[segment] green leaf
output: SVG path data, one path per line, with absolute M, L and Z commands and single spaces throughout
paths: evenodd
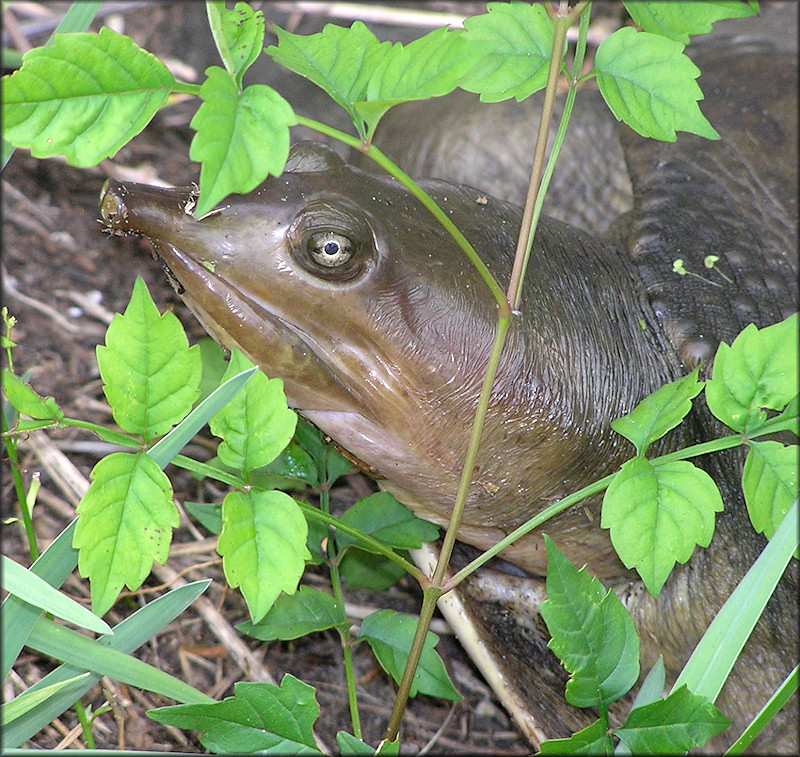
M 68 596 L 60 592 L 30 570 L 25 568 L 3 554 L 2 559 L 2 587 L 8 592 L 39 608 L 51 613 L 55 616 L 81 627 L 100 633 L 112 633 L 110 627 L 100 618 Z
M 297 420 L 296 414 L 287 407 L 282 379 L 269 379 L 259 371 L 235 397 L 210 419 L 209 425 L 213 434 L 223 439 L 218 448 L 217 453 L 222 463 L 244 474 L 268 464 L 284 449 L 293 436 Z M 228 368 L 224 377 L 226 380 L 245 369 L 252 367 L 252 363 L 238 350 L 233 350 Z
M 612 542 L 620 558 L 628 568 L 636 568 L 651 595 L 658 596 L 676 561 L 684 564 L 692 555 L 697 544 L 707 547 L 714 533 L 715 513 L 723 510 L 723 503 L 716 485 L 709 475 L 686 460 L 655 465 L 645 458 L 637 457 L 626 462 L 607 488 L 602 507 L 601 528 L 609 528 Z
M 291 441 L 278 456 L 275 460 L 268 464 L 263 470 L 269 474 L 305 486 L 315 486 L 319 484 L 316 465 L 314 460 L 306 450 L 294 441 Z
M 417 619 L 407 615 L 402 615 L 390 610 L 381 610 L 368 616 L 363 620 L 359 637 L 367 640 L 383 669 L 398 683 L 400 682 L 416 629 Z M 426 636 L 420 661 L 411 686 L 410 697 L 420 693 L 454 701 L 461 700 L 460 696 L 453 686 L 441 659 L 434 649 L 438 641 L 438 636 L 429 631 Z
M 222 524 L 221 505 L 204 503 L 185 502 L 184 506 L 188 513 L 194 517 L 199 523 L 211 533 L 218 536 L 222 529 Z
M 521 101 L 543 88 L 546 84 L 553 42 L 553 25 L 542 6 L 523 3 L 488 3 L 488 13 L 468 18 L 463 22 L 466 29 L 464 36 L 469 44 L 487 46 L 491 51 L 477 62 L 461 79 L 459 86 L 467 91 L 479 93 L 482 102 L 496 102 L 515 97 L 517 101 Z
M 683 685 L 666 698 L 632 710 L 624 725 L 614 730 L 614 734 L 635 754 L 683 754 L 693 747 L 701 747 L 711 738 L 725 730 L 730 723 L 709 701 L 691 692 Z
M 340 574 L 343 580 L 353 589 L 365 589 L 377 592 L 384 592 L 403 578 L 406 574 L 405 570 L 394 562 L 385 557 L 358 549 L 354 549 L 345 554 L 340 563 Z
M 41 653 L 66 662 L 82 671 L 88 670 L 96 674 L 113 676 L 115 680 L 183 702 L 206 702 L 209 697 L 186 683 L 130 655 L 116 650 L 98 641 L 42 617 L 38 621 L 27 642 L 28 647 Z
M 673 685 L 673 691 L 685 684 L 693 692 L 711 701 L 715 700 L 753 629 L 798 546 L 798 505 L 796 501 L 767 545 L 714 618 Z
M 713 376 L 706 386 L 706 400 L 713 414 L 734 430 L 747 433 L 759 427 L 767 417 L 763 409 L 781 410 L 797 395 L 798 379 L 798 315 L 795 313 L 784 321 L 759 330 L 752 324 L 746 327 L 729 346 L 724 343 L 720 344 L 714 360 Z
M 377 753 L 375 748 L 345 731 L 339 731 L 336 735 L 336 740 L 339 754 L 356 757 L 371 757 Z M 381 742 L 386 745 L 379 752 L 380 755 L 397 755 L 399 752 L 399 741 L 393 742 Z
M 106 345 L 97 347 L 97 358 L 105 393 L 117 424 L 126 431 L 141 435 L 146 442 L 164 434 L 190 411 L 197 396 L 201 372 L 200 355 L 196 346 L 190 348 L 181 324 L 175 315 L 169 311 L 160 316 L 143 280 L 137 277 L 129 303 L 123 315 L 116 314 L 106 333 Z
M 546 586 L 548 597 L 541 605 L 541 612 L 552 638 L 548 645 L 571 674 L 566 689 L 566 700 L 578 707 L 606 706 L 627 693 L 637 680 L 639 671 L 639 641 L 630 616 L 613 591 L 606 592 L 597 578 L 589 576 L 584 567 L 579 571 L 564 557 L 550 538 L 545 536 L 548 559 Z
M 328 23 L 320 33 L 305 36 L 293 34 L 273 25 L 273 29 L 278 37 L 278 46 L 269 46 L 265 52 L 281 65 L 313 82 L 327 93 L 346 111 L 360 136 L 365 137 L 364 122 L 353 107 L 353 103 L 364 99 L 367 84 L 377 62 L 382 59 L 391 47 L 389 42 L 380 43 L 371 31 L 360 21 L 355 21 L 349 29 Z
M 641 707 L 661 699 L 664 693 L 665 679 L 665 669 L 662 655 L 659 655 L 658 659 L 646 676 L 633 702 L 632 708 Z
M 798 446 L 786 446 L 776 441 L 761 442 L 751 441 L 743 472 L 742 485 L 751 521 L 755 530 L 771 539 L 778 526 L 798 496 Z
M 614 743 L 612 737 L 607 733 L 608 727 L 607 718 L 601 718 L 582 730 L 577 732 L 568 738 L 560 739 L 551 739 L 541 742 L 539 754 L 594 755 L 603 754 L 610 755 L 614 754 Z
M 376 66 L 367 86 L 365 101 L 355 103 L 355 110 L 367 123 L 369 136 L 373 134 L 380 119 L 390 107 L 396 104 L 446 95 L 457 87 L 461 78 L 483 55 L 483 46 L 471 46 L 464 37 L 462 30 L 449 30 L 445 27 L 433 31 L 405 46 L 398 42 L 387 50 Z
M 238 631 L 263 641 L 282 640 L 293 640 L 312 633 L 349 625 L 344 609 L 331 594 L 313 589 L 307 586 L 301 586 L 297 592 L 291 595 L 282 594 L 262 620 L 257 623 L 247 621 L 237 626 Z
M 207 587 L 210 581 L 206 580 L 192 583 L 168 592 L 137 610 L 130 616 L 114 627 L 114 635 L 101 637 L 97 643 L 124 653 L 132 652 L 170 623 L 192 603 Z M 85 683 L 70 686 L 50 698 L 20 719 L 9 725 L 3 732 L 4 746 L 8 748 L 18 747 L 69 708 L 98 682 L 101 676 L 92 674 Z M 70 556 L 75 554 L 69 545 L 75 521 L 57 537 L 31 569 L 40 569 L 45 580 L 61 583 L 66 577 L 62 570 L 65 565 L 53 561 L 63 558 L 66 547 Z M 28 690 L 33 691 L 81 674 L 87 668 L 63 665 L 48 674 Z M 4 605 L 4 630 L 9 628 L 9 614 L 17 612 L 20 608 L 13 606 L 9 613 L 8 602 L 16 598 L 10 597 Z M 47 558 L 55 544 L 58 554 L 57 558 Z M 70 572 L 77 562 L 77 557 L 66 557 L 71 563 Z M 20 623 L 15 623 L 14 633 L 20 631 Z M 4 655 L 8 641 L 4 638 Z M 10 657 L 8 661 L 9 667 L 15 658 Z M 24 604 L 24 610 L 31 607 Z M 24 636 L 30 634 L 26 629 Z M 14 640 L 19 643 L 19 636 Z
M 648 446 L 678 425 L 689 412 L 692 406 L 691 400 L 699 394 L 705 383 L 698 381 L 699 366 L 690 374 L 660 388 L 641 401 L 630 413 L 611 422 L 611 427 L 634 444 L 638 455 L 643 456 Z
M 670 142 L 676 141 L 676 130 L 691 132 L 710 139 L 718 139 L 719 135 L 701 113 L 697 101 L 704 97 L 695 80 L 700 72 L 691 60 L 683 54 L 684 45 L 663 37 L 625 27 L 616 31 L 600 44 L 596 54 L 595 65 L 599 89 L 615 117 L 643 136 Z
M 180 423 L 148 450 L 148 455 L 163 469 L 168 462 L 177 462 L 180 450 L 209 422 L 210 418 L 229 402 L 232 397 L 257 374 L 257 370 L 254 366 L 224 381 L 221 385 L 194 408 Z
M 97 462 L 90 475 L 92 483 L 75 511 L 79 514 L 73 541 L 73 547 L 79 550 L 79 573 L 90 579 L 93 611 L 100 617 L 112 606 L 123 586 L 135 591 L 150 573 L 154 559 L 163 564 L 168 556 L 172 528 L 179 526 L 180 516 L 173 502 L 170 482 L 158 465 L 145 454 L 114 453 Z
M 212 704 L 170 706 L 148 711 L 147 716 L 158 722 L 202 733 L 201 742 L 208 751 L 232 753 L 318 754 L 312 727 L 320 714 L 314 689 L 291 675 L 285 674 L 279 687 L 268 683 L 241 682 L 234 684 L 234 696 Z
M 213 339 L 209 337 L 204 337 L 196 340 L 201 354 L 202 376 L 200 386 L 200 393 L 197 403 L 201 402 L 222 384 L 222 378 L 228 367 L 227 357 L 222 347 Z
M 242 80 L 244 74 L 257 58 L 263 45 L 265 23 L 262 11 L 255 11 L 245 2 L 237 2 L 232 10 L 226 9 L 224 0 L 214 0 L 207 3 L 207 11 L 211 30 L 218 50 L 228 72 L 233 76 L 238 89 L 242 90 Z
M 23 414 L 35 419 L 42 419 L 59 421 L 65 416 L 52 397 L 42 398 L 25 382 L 6 368 L 2 369 L 2 386 L 5 396 L 18 413 Z
M 223 557 L 223 568 L 229 584 L 232 588 L 240 586 L 253 621 L 258 622 L 270 608 L 282 590 L 290 594 L 296 591 L 305 566 L 305 559 L 310 556 L 306 547 L 307 526 L 305 518 L 296 502 L 283 492 L 252 489 L 247 492 L 230 492 L 224 499 L 222 508 L 223 526 L 216 551 Z
M 159 108 L 163 106 L 176 83 L 168 69 L 152 55 L 138 47 L 130 38 L 103 27 L 99 34 L 85 33 L 57 34 L 53 46 L 35 48 L 24 54 L 22 68 L 3 79 L 3 99 L 2 118 L 4 138 L 16 147 L 29 148 L 33 157 L 42 158 L 63 155 L 69 164 L 81 167 L 92 166 L 113 155 L 145 127 Z
M 395 499 L 393 495 L 385 492 L 379 492 L 359 500 L 341 515 L 341 521 L 393 547 L 401 549 L 413 549 L 421 547 L 422 543 L 433 541 L 438 537 L 439 530 L 437 526 L 417 517 L 410 510 Z M 370 549 L 355 538 L 340 532 L 337 536 L 337 545 L 341 547 L 354 543 L 366 551 Z
M 197 132 L 190 146 L 190 159 L 202 163 L 199 186 L 200 192 L 195 211 L 196 217 L 201 218 L 231 193 L 245 194 L 254 189 L 270 175 L 277 176 L 283 171 L 289 152 L 289 127 L 297 123 L 296 117 L 289 103 L 270 87 L 260 84 L 251 85 L 240 92 L 230 75 L 223 69 L 213 66 L 206 70 L 207 78 L 199 91 L 203 103 L 189 124 Z
M 712 24 L 722 19 L 751 17 L 757 15 L 757 9 L 739 0 L 719 0 L 707 1 L 695 0 L 681 2 L 658 0 L 624 0 L 624 4 L 636 24 L 647 32 L 664 36 L 683 44 L 688 44 L 690 36 L 706 34 L 712 31 Z
M 28 690 L 11 700 L 2 704 L 2 726 L 4 727 L 61 691 L 73 684 L 86 680 L 91 675 L 87 672 L 33 691 Z

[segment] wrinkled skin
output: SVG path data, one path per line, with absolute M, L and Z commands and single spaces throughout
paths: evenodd
M 616 469 L 633 451 L 608 425 L 658 386 L 687 372 L 752 320 L 763 327 L 796 309 L 796 67 L 757 45 L 704 61 L 705 110 L 724 138 L 716 144 L 683 134 L 675 145 L 654 145 L 626 132 L 622 140 L 633 192 L 633 208 L 599 238 L 552 219 L 541 220 L 525 285 L 521 313 L 512 326 L 494 389 L 475 474 L 459 538 L 483 550 L 549 504 Z M 388 178 L 361 172 L 318 144 L 297 144 L 284 174 L 199 220 L 190 216 L 191 190 L 166 190 L 109 181 L 101 200 L 101 214 L 111 232 L 141 234 L 151 241 L 180 294 L 212 335 L 227 347 L 238 347 L 270 375 L 283 378 L 289 403 L 381 476 L 383 486 L 422 516 L 444 525 L 452 507 L 473 414 L 496 323 L 496 304 L 463 253 L 419 204 Z M 669 677 L 675 677 L 709 622 L 763 547 L 748 522 L 737 481 L 741 459 L 734 453 L 701 462 L 719 482 L 726 502 L 712 545 L 675 571 L 655 601 L 617 558 L 599 522 L 598 500 L 549 521 L 546 531 L 573 563 L 585 564 L 625 600 L 641 635 L 643 672 L 663 653 Z M 797 564 L 787 573 L 717 703 L 740 731 L 797 661 Z M 502 283 L 507 282 L 521 214 L 520 209 L 467 187 L 431 180 L 420 183 L 451 216 Z M 542 659 L 526 653 L 509 667 L 542 668 L 544 684 L 521 685 L 547 736 L 563 736 L 594 719 L 553 703 L 564 691 L 539 622 L 495 632 L 499 656 L 521 654 L 514 634 L 523 634 Z M 545 575 L 542 535 L 534 532 L 502 555 L 533 578 Z M 707 437 L 719 429 L 701 406 L 660 448 L 666 450 Z M 791 703 L 757 747 L 796 750 L 797 711 Z M 715 253 L 732 283 L 718 286 L 672 273 L 678 250 L 688 270 L 703 271 L 703 257 Z M 478 577 L 465 590 L 486 613 L 477 620 L 487 628 L 500 621 L 490 608 L 512 606 Z M 752 93 L 752 78 L 767 68 L 779 72 Z M 520 612 L 535 614 L 538 594 Z

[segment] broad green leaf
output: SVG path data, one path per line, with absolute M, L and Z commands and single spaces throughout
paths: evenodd
M 279 488 L 284 489 L 288 486 L 301 489 L 310 486 L 315 486 L 319 484 L 316 464 L 310 454 L 302 447 L 292 440 L 277 457 L 263 469 L 265 475 L 281 482 L 281 485 L 266 488 Z
M 664 36 L 683 44 L 688 44 L 691 36 L 706 34 L 712 32 L 712 24 L 722 19 L 751 17 L 757 15 L 757 9 L 741 0 L 694 0 L 679 2 L 672 0 L 624 0 L 624 4 L 636 24 L 647 32 Z
M 723 503 L 716 485 L 709 475 L 686 460 L 655 465 L 645 458 L 637 457 L 626 462 L 607 488 L 602 507 L 601 527 L 610 529 L 612 542 L 620 558 L 628 568 L 636 568 L 651 595 L 657 596 L 676 562 L 686 563 L 692 555 L 696 545 L 707 547 L 714 533 L 715 513 L 723 510 Z
M 141 49 L 129 38 L 104 27 L 99 33 L 56 34 L 53 46 L 35 48 L 24 54 L 22 68 L 3 79 L 2 120 L 4 138 L 16 147 L 31 149 L 33 157 L 42 158 L 63 155 L 69 164 L 81 167 L 92 166 L 113 155 L 145 127 L 166 101 L 176 83 L 168 69 L 152 55 Z
M 296 117 L 289 103 L 270 87 L 259 84 L 251 85 L 240 92 L 232 78 L 224 69 L 212 65 L 206 71 L 207 78 L 199 92 L 203 102 L 190 124 L 196 132 L 190 147 L 190 159 L 202 163 L 199 186 L 200 192 L 194 215 L 201 218 L 231 193 L 245 194 L 254 189 L 270 175 L 278 176 L 283 170 L 289 153 L 289 127 L 296 124 Z
M 395 755 L 399 754 L 399 739 L 393 742 L 388 742 L 382 741 L 379 750 L 373 747 L 345 731 L 339 731 L 336 735 L 336 740 L 339 754 L 344 755 L 353 755 L 353 757 L 370 757 L 373 755 Z
M 721 342 L 715 357 L 712 379 L 706 383 L 706 400 L 713 414 L 735 431 L 746 432 L 752 431 L 764 422 L 766 415 L 763 409 L 781 410 L 797 395 L 798 379 L 798 317 L 796 313 L 782 322 L 760 329 L 751 324 L 740 333 L 730 346 Z
M 218 448 L 217 453 L 222 463 L 244 474 L 268 464 L 284 449 L 293 436 L 297 420 L 296 414 L 287 407 L 281 379 L 269 379 L 259 371 L 235 397 L 210 419 L 209 425 L 213 434 L 223 439 Z M 252 363 L 237 350 L 233 350 L 225 379 L 251 367 Z
M 697 380 L 699 369 L 699 365 L 692 373 L 660 388 L 641 401 L 630 413 L 611 422 L 611 427 L 634 444 L 638 455 L 642 456 L 650 444 L 678 425 L 689 412 L 692 406 L 691 400 L 699 394 L 705 383 Z
M 6 368 L 2 369 L 2 386 L 5 396 L 18 413 L 23 414 L 35 419 L 60 420 L 65 416 L 52 397 L 42 398 L 25 382 Z
M 188 513 L 194 517 L 198 522 L 212 534 L 219 535 L 222 529 L 222 522 L 221 505 L 217 504 L 185 502 L 184 506 Z
M 606 706 L 627 693 L 637 680 L 639 672 L 639 640 L 630 616 L 613 591 L 606 592 L 597 578 L 589 576 L 584 567 L 579 571 L 564 557 L 550 538 L 545 536 L 548 559 L 546 586 L 548 597 L 541 605 L 541 612 L 552 638 L 548 644 L 571 675 L 566 688 L 566 700 L 577 707 Z
M 608 731 L 608 720 L 600 718 L 589 726 L 577 732 L 568 738 L 558 739 L 550 739 L 542 742 L 540 746 L 541 750 L 538 754 L 593 755 L 614 755 L 614 742 Z
M 228 366 L 227 356 L 222 347 L 213 339 L 209 337 L 204 337 L 197 340 L 201 355 L 202 375 L 200 385 L 200 393 L 197 403 L 204 399 L 222 384 L 222 378 L 226 371 Z
M 129 303 L 123 315 L 116 314 L 106 333 L 106 345 L 96 347 L 97 358 L 105 393 L 117 424 L 126 431 L 141 435 L 146 442 L 164 434 L 190 411 L 197 396 L 201 372 L 200 355 L 196 346 L 190 348 L 181 324 L 175 315 L 169 311 L 160 316 L 143 280 L 137 277 Z
M 27 690 L 13 699 L 2 704 L 2 726 L 4 727 L 15 719 L 20 717 L 67 687 L 85 680 L 91 675 L 87 672 L 33 691 Z
M 189 730 L 199 730 L 202 734 L 200 741 L 208 751 L 229 753 L 318 754 L 312 727 L 320 714 L 314 689 L 291 675 L 285 674 L 279 687 L 268 683 L 241 682 L 234 684 L 234 695 L 219 702 L 197 705 L 179 705 L 147 711 L 147 716 L 158 722 Z
M 130 655 L 117 650 L 43 617 L 38 621 L 26 643 L 31 649 L 63 661 L 80 670 L 110 676 L 123 683 L 157 693 L 178 701 L 195 703 L 208 701 L 209 697 L 186 683 Z
M 379 492 L 359 500 L 341 515 L 341 521 L 393 547 L 401 549 L 413 549 L 421 547 L 422 543 L 433 541 L 438 537 L 439 530 L 437 526 L 419 518 L 387 492 Z M 356 544 L 362 549 L 369 549 L 355 538 L 343 533 L 337 533 L 337 545 L 341 547 L 350 544 Z
M 354 470 L 354 464 L 342 455 L 331 442 L 329 438 L 325 436 L 312 424 L 301 416 L 299 416 L 295 433 L 295 441 L 316 461 L 322 466 L 325 472 L 326 483 L 330 485 L 341 476 Z
M 114 635 L 101 637 L 98 643 L 123 653 L 131 653 L 149 639 L 154 637 L 190 605 L 209 586 L 210 580 L 192 583 L 168 592 L 138 610 L 113 628 Z M 85 683 L 68 686 L 36 707 L 24 717 L 13 722 L 3 732 L 4 746 L 8 748 L 18 747 L 68 709 L 97 683 L 101 676 L 92 674 Z M 53 580 L 60 584 L 66 576 L 61 573 L 61 565 L 55 565 L 52 558 L 47 557 L 55 545 L 59 553 L 65 552 L 64 547 L 68 548 L 73 527 L 71 523 L 32 567 L 41 566 L 42 574 L 48 581 Z M 81 674 L 86 668 L 63 665 L 48 674 L 28 690 L 33 691 Z M 4 605 L 4 630 L 8 629 L 9 610 L 7 601 Z M 56 567 L 60 571 L 57 575 L 50 569 Z M 76 558 L 72 561 L 71 570 L 77 562 Z M 4 639 L 4 654 L 8 642 Z M 11 608 L 12 613 L 19 608 Z M 13 660 L 13 656 L 9 661 L 9 667 Z M 15 624 L 17 631 L 20 624 Z
M 79 514 L 72 546 L 79 550 L 79 573 L 90 579 L 93 611 L 100 617 L 112 606 L 123 586 L 135 591 L 150 573 L 154 559 L 163 564 L 168 556 L 172 528 L 179 526 L 180 516 L 173 502 L 170 482 L 159 466 L 145 454 L 114 453 L 97 462 L 90 475 L 92 483 L 75 511 Z
M 786 446 L 776 441 L 755 442 L 751 440 L 743 472 L 742 485 L 751 521 L 755 530 L 771 539 L 778 526 L 798 496 L 798 446 Z
M 3 589 L 33 605 L 75 625 L 100 633 L 112 633 L 110 627 L 100 618 L 71 598 L 60 592 L 30 570 L 3 555 L 2 560 L 2 585 Z
M 598 87 L 615 117 L 643 136 L 670 142 L 676 141 L 676 131 L 686 131 L 711 139 L 718 139 L 719 135 L 701 113 L 697 101 L 704 97 L 695 80 L 700 72 L 691 60 L 683 54 L 684 45 L 663 37 L 626 27 L 616 31 L 600 44 L 595 59 Z
M 396 43 L 387 50 L 375 67 L 367 86 L 365 101 L 354 104 L 356 111 L 367 123 L 369 136 L 373 134 L 378 122 L 388 109 L 396 104 L 446 95 L 457 87 L 461 78 L 484 54 L 484 46 L 471 46 L 464 37 L 462 30 L 449 30 L 445 27 L 433 31 L 407 45 Z
M 282 594 L 262 620 L 257 623 L 247 621 L 237 626 L 238 630 L 250 636 L 264 641 L 279 640 L 293 640 L 312 633 L 326 630 L 339 626 L 349 626 L 344 609 L 331 594 L 313 589 L 307 586 L 301 586 L 297 592 L 291 595 Z
M 614 730 L 614 734 L 635 754 L 683 754 L 693 747 L 701 747 L 711 738 L 725 730 L 730 723 L 709 701 L 691 692 L 683 685 L 666 698 L 632 710 L 624 725 Z
M 690 691 L 711 701 L 716 699 L 731 670 L 798 546 L 798 505 L 796 501 L 772 538 L 717 614 L 673 685 L 673 691 L 685 684 Z
M 488 3 L 487 13 L 466 19 L 464 23 L 466 30 L 464 37 L 472 45 L 484 45 L 491 51 L 475 63 L 461 79 L 459 86 L 467 91 L 479 93 L 482 102 L 497 102 L 515 97 L 517 101 L 521 101 L 543 88 L 546 84 L 553 42 L 553 25 L 542 6 L 523 3 Z
M 170 462 L 175 462 L 179 452 L 209 421 L 211 417 L 230 401 L 240 389 L 257 374 L 257 369 L 252 367 L 224 381 L 221 385 L 194 408 L 183 420 L 148 450 L 148 456 L 163 469 Z
M 277 62 L 292 71 L 308 79 L 321 88 L 346 111 L 360 136 L 365 138 L 364 122 L 354 109 L 353 103 L 364 99 L 367 84 L 377 62 L 382 59 L 392 46 L 389 42 L 380 43 L 371 31 L 360 21 L 355 21 L 349 29 L 328 23 L 320 33 L 305 36 L 293 34 L 275 26 L 273 28 L 278 38 L 278 46 L 270 46 L 264 51 Z
M 257 58 L 261 51 L 264 35 L 264 19 L 262 11 L 255 11 L 245 2 L 237 2 L 232 10 L 226 9 L 224 0 L 215 0 L 206 3 L 210 27 L 218 50 L 228 72 L 233 76 L 238 89 L 241 90 L 243 75 Z
M 384 670 L 398 683 L 400 682 L 416 629 L 417 619 L 407 615 L 402 615 L 390 610 L 381 610 L 366 617 L 362 622 L 359 638 L 366 639 Z M 438 636 L 429 631 L 426 636 L 421 658 L 411 686 L 410 697 L 420 693 L 454 701 L 461 700 L 460 696 L 453 686 L 441 659 L 435 651 L 435 647 L 438 642 Z
M 358 549 L 354 549 L 345 554 L 340 563 L 340 575 L 350 588 L 357 589 L 365 589 L 377 592 L 385 591 L 403 578 L 406 574 L 403 568 L 385 557 Z
M 234 588 L 241 587 L 253 622 L 258 622 L 272 606 L 281 591 L 291 594 L 296 591 L 305 566 L 305 559 L 310 556 L 306 547 L 307 526 L 305 518 L 296 502 L 283 492 L 253 489 L 247 492 L 230 492 L 224 499 L 222 508 L 223 526 L 216 551 L 223 557 L 223 567 L 229 585 Z

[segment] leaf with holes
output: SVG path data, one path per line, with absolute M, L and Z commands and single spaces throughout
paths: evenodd
M 207 4 L 209 23 L 217 48 L 228 72 L 233 76 L 238 89 L 242 89 L 243 75 L 258 57 L 262 49 L 265 30 L 265 23 L 262 11 L 255 11 L 245 2 L 237 2 L 233 9 L 227 9 L 223 0 L 216 0 Z
M 77 508 L 78 517 L 72 546 L 79 550 L 79 573 L 91 581 L 92 610 L 100 617 L 112 606 L 123 586 L 135 591 L 150 573 L 154 559 L 163 565 L 168 556 L 172 530 L 179 525 L 180 516 L 173 502 L 170 482 L 159 466 L 144 453 L 114 453 L 100 460 L 92 470 L 90 486 Z
M 103 389 L 118 425 L 128 432 L 141 435 L 146 442 L 164 434 L 187 415 L 198 395 L 201 372 L 200 354 L 196 345 L 190 348 L 182 326 L 175 315 L 168 312 L 160 316 L 143 280 L 137 277 L 130 301 L 123 315 L 116 314 L 106 333 L 106 345 L 96 347 L 98 365 L 104 384 Z
M 81 167 L 92 166 L 113 155 L 144 128 L 167 100 L 176 83 L 168 69 L 152 55 L 140 48 L 129 38 L 104 27 L 98 34 L 88 33 L 56 34 L 53 46 L 35 48 L 24 54 L 22 68 L 3 78 L 2 97 L 3 137 L 16 147 L 30 149 L 33 157 L 42 158 L 63 155 L 69 164 Z

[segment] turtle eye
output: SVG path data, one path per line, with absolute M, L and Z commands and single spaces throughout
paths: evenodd
M 351 259 L 354 253 L 354 246 L 350 239 L 336 232 L 327 231 L 325 232 L 315 232 L 309 235 L 307 242 L 307 249 L 314 262 L 321 266 L 328 268 L 335 268 L 343 265 Z

